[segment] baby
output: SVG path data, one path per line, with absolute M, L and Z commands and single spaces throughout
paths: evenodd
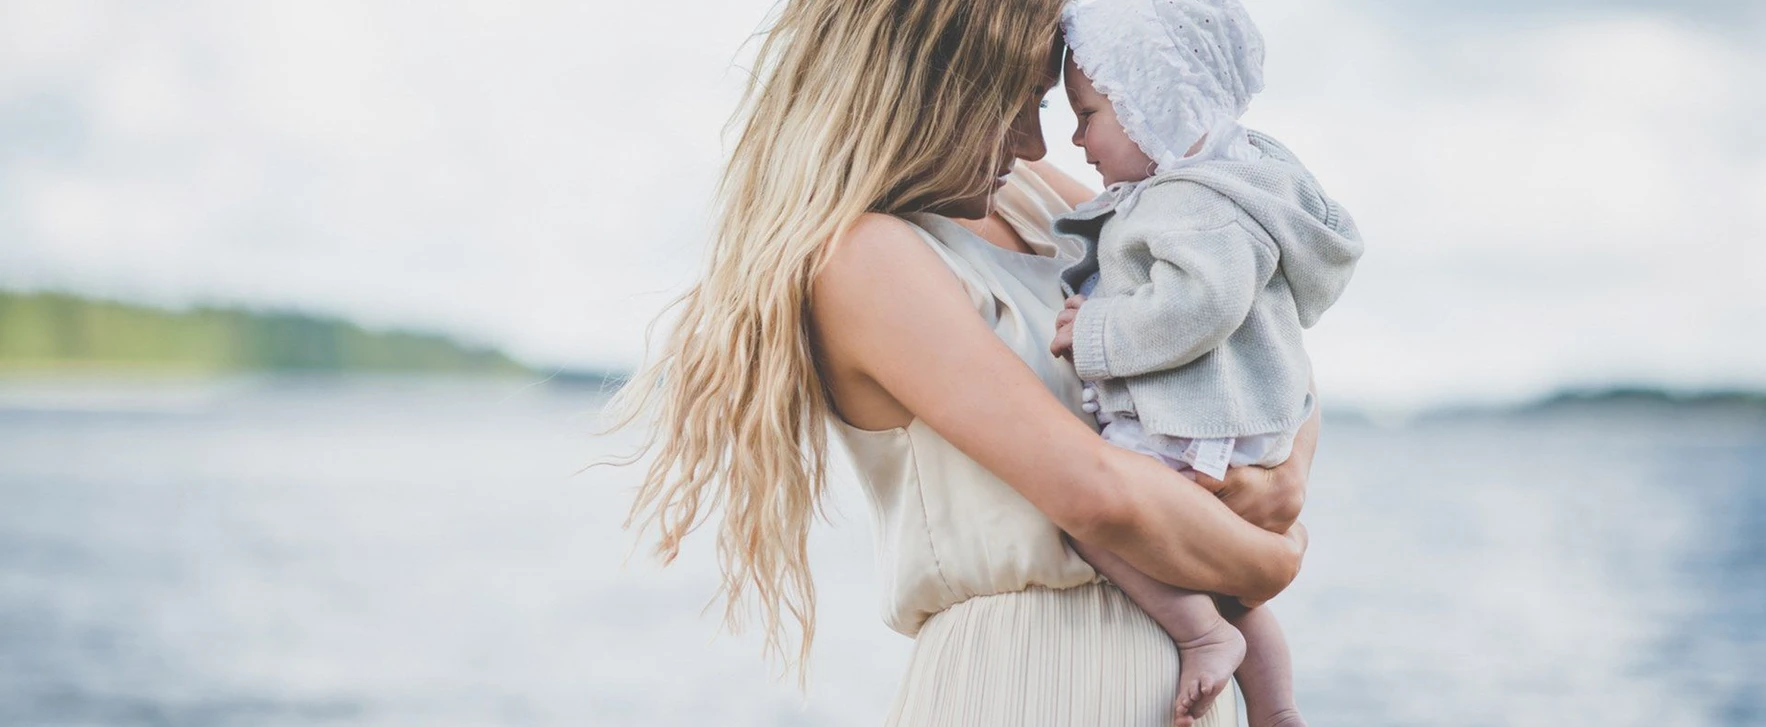
M 1084 241 L 1088 255 L 1063 275 L 1073 295 L 1060 317 L 1052 351 L 1069 359 L 1086 382 L 1086 409 L 1096 414 L 1107 442 L 1156 457 L 1171 467 L 1224 479 L 1227 466 L 1276 466 L 1288 458 L 1296 432 L 1313 411 L 1310 365 L 1301 336 L 1344 291 L 1363 246 L 1353 222 L 1287 149 L 1237 122 L 1262 84 L 1263 40 L 1238 0 L 1076 0 L 1064 8 L 1063 26 L 1069 49 L 1064 82 L 1079 125 L 1073 139 L 1109 185 L 1102 197 L 1055 221 L 1056 231 Z M 1109 552 L 1076 543 L 1077 550 L 1153 617 L 1175 639 L 1180 652 L 1179 723 L 1201 718 L 1236 670 L 1253 727 L 1304 725 L 1294 703 L 1287 645 L 1269 610 L 1223 602 L 1230 624 L 1210 596 L 1158 583 Z

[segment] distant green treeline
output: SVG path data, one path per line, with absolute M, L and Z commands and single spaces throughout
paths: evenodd
M 341 372 L 352 371 L 494 373 L 520 374 L 528 370 L 497 351 L 464 347 L 442 336 L 401 332 L 371 332 L 347 321 L 290 313 L 211 308 L 171 311 L 55 293 L 15 293 L 0 291 L 0 371 L 84 369 L 163 369 L 194 372 L 269 371 Z

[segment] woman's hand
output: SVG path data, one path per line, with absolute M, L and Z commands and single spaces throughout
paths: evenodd
M 1308 476 L 1317 445 L 1320 426 L 1319 407 L 1315 406 L 1313 414 L 1297 433 L 1289 459 L 1273 469 L 1251 466 L 1228 469 L 1226 482 L 1216 480 L 1199 472 L 1190 473 L 1197 482 L 1214 493 L 1232 510 L 1250 523 L 1275 533 L 1286 533 L 1295 523 L 1304 504 Z

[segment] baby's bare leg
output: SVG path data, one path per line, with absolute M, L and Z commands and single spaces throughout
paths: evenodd
M 1244 659 L 1246 651 L 1246 639 L 1219 613 L 1210 595 L 1177 588 L 1155 580 L 1107 550 L 1088 546 L 1070 539 L 1076 551 L 1147 613 L 1173 638 L 1179 649 L 1179 686 L 1176 709 L 1180 724 L 1202 717 Z
M 1219 609 L 1241 632 L 1249 649 L 1236 675 L 1245 700 L 1249 727 L 1306 727 L 1294 699 L 1290 652 L 1279 623 L 1267 606 L 1246 610 L 1235 602 L 1227 604 L 1223 598 Z

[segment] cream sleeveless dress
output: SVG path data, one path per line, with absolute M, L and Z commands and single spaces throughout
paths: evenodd
M 1165 727 L 1171 724 L 1178 674 L 1177 651 L 1168 636 L 1143 612 L 1067 547 L 1060 530 L 1017 492 L 917 420 L 902 428 L 874 432 L 836 423 L 875 514 L 884 617 L 890 628 L 916 639 L 912 658 L 887 725 L 909 727 Z M 1050 234 L 1051 218 L 1070 209 L 1045 182 L 1020 163 L 996 197 L 999 212 L 1036 251 L 1035 255 L 1002 250 L 944 217 L 922 214 L 904 217 L 963 282 L 978 313 L 1075 415 L 1091 421 L 1080 409 L 1081 383 L 1070 366 L 1047 353 L 1056 315 L 1064 303 L 1058 274 L 1082 252 Z M 1237 724 L 1236 696 L 1230 691 L 1218 698 L 1202 726 L 1223 727 Z

